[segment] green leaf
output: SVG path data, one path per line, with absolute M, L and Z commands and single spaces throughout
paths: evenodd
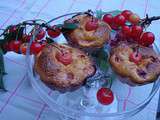
M 2 49 L 0 47 L 0 89 L 1 89 L 5 90 L 3 82 L 3 77 L 6 73 L 5 72 L 4 64 L 3 53 Z
M 4 39 L 0 39 L 0 45 L 2 45 L 6 42 L 5 41 Z
M 1 48 L 0 49 L 0 72 L 5 73 L 4 62 L 3 56 L 3 52 Z
M 73 30 L 77 28 L 78 28 L 78 24 L 76 23 L 64 23 L 64 26 L 63 24 L 62 29 L 69 30 Z
M 101 10 L 97 10 L 96 12 L 96 16 L 98 19 L 102 19 L 103 15 L 108 14 L 113 14 L 111 15 L 115 16 L 121 13 L 121 11 L 120 10 L 116 10 L 107 12 L 105 12 Z
M 3 81 L 3 74 L 0 73 L 0 89 L 5 90 L 5 89 Z
M 92 56 L 95 58 L 96 62 L 100 69 L 104 71 L 105 72 L 107 72 L 109 68 L 108 58 L 108 54 L 104 49 L 100 49 L 99 51 L 93 53 Z
M 110 76 L 112 81 L 116 79 L 117 77 L 117 76 L 113 71 L 112 74 Z
M 105 13 L 101 10 L 96 10 L 96 18 L 101 19 L 102 19 L 102 17 L 104 14 Z
M 46 37 L 47 43 L 50 44 L 54 42 L 54 40 L 48 37 Z
M 57 24 L 56 27 L 59 28 L 63 27 L 63 24 Z
M 115 16 L 121 13 L 123 11 L 118 10 L 114 10 L 114 11 L 107 12 L 113 15 L 114 16 Z
M 107 71 L 109 67 L 109 63 L 108 65 L 107 60 L 102 60 L 104 59 L 100 60 L 100 69 L 104 71 Z

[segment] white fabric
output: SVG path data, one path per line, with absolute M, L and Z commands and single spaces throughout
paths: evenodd
M 88 9 L 102 9 L 108 11 L 118 9 L 131 9 L 143 18 L 145 13 L 149 13 L 150 16 L 159 15 L 160 11 L 159 6 L 159 0 L 133 0 L 135 1 L 127 0 L 68 0 L 0 0 L 0 28 L 4 28 L 8 25 L 13 24 L 28 19 L 38 18 L 45 19 L 46 21 L 57 16 L 68 12 L 79 11 L 84 11 Z M 4 81 L 5 86 L 8 92 L 0 92 L 0 120 L 39 120 L 37 119 L 46 120 L 59 120 L 61 115 L 55 113 L 44 103 L 34 91 L 31 86 L 27 78 L 25 65 L 24 56 L 20 55 L 11 52 L 5 55 L 5 64 L 6 72 L 9 74 L 5 76 Z M 150 103 L 143 111 L 139 113 L 135 116 L 128 120 L 155 120 L 156 116 L 156 109 L 157 109 L 159 93 L 158 92 Z M 135 88 L 131 90 L 133 94 L 129 96 L 129 100 L 133 102 L 137 103 L 138 99 L 141 99 L 144 93 L 151 89 L 152 85 L 145 85 L 143 89 Z M 159 48 L 160 46 L 159 37 L 160 33 L 159 29 L 160 25 L 158 21 L 154 22 L 148 30 L 153 31 L 156 36 L 156 42 Z M 118 85 L 113 88 L 116 89 L 120 89 L 121 92 L 130 90 L 126 88 L 127 89 L 120 88 Z M 128 103 L 129 106 L 132 103 Z

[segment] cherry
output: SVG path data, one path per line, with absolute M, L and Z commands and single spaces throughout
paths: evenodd
M 117 26 L 121 26 L 125 25 L 126 20 L 124 16 L 120 14 L 118 15 L 113 18 L 114 22 L 114 24 L 119 25 Z
M 41 28 L 39 32 L 36 36 L 37 41 L 38 40 L 42 40 L 40 39 L 44 38 L 46 32 L 42 29 Z
M 143 31 L 143 28 L 141 26 L 135 25 L 131 27 L 131 31 L 132 29 L 131 34 L 131 35 L 135 40 L 139 40 L 140 37 Z
M 13 51 L 17 53 L 19 52 L 20 44 L 21 46 L 21 41 L 17 40 L 12 40 L 12 42 L 11 40 L 9 44 L 9 48 L 12 52 Z
M 130 15 L 133 14 L 130 10 L 124 10 L 124 12 L 123 10 L 121 14 L 128 20 Z
M 56 56 L 55 56 L 58 61 L 65 65 L 68 65 L 72 63 L 72 61 L 73 61 L 71 52 L 67 51 L 60 51 L 56 53 Z
M 42 45 L 38 42 L 34 42 L 31 44 L 31 48 L 29 49 L 31 49 L 31 53 L 35 54 L 35 55 L 39 53 L 42 49 Z
M 15 33 L 17 30 L 17 28 L 14 24 L 13 27 L 12 25 L 10 29 L 9 27 L 9 33 Z
M 113 23 L 109 25 L 111 26 L 110 27 L 114 30 L 119 30 L 119 26 Z
M 105 14 L 103 17 L 103 21 L 109 24 L 112 24 L 113 20 L 113 16 L 110 14 Z
M 142 55 L 137 51 L 132 53 L 131 53 L 129 57 L 129 59 L 130 61 L 135 63 L 138 64 L 142 58 Z
M 3 47 L 5 51 L 10 51 L 9 43 L 7 41 L 4 45 L 3 43 Z
M 99 102 L 100 103 L 104 105 L 108 105 L 112 103 L 114 99 L 114 96 L 112 91 L 110 90 L 112 89 L 106 88 L 100 88 L 97 93 L 97 99 Z
M 22 44 L 21 44 L 20 48 L 20 52 L 25 55 L 26 55 L 27 47 L 28 47 L 28 43 L 24 43 Z
M 96 20 L 91 20 L 87 22 L 86 21 L 85 29 L 88 31 L 96 30 L 98 27 L 98 21 Z
M 131 35 L 131 28 L 129 26 L 125 25 L 126 26 L 122 26 L 122 32 L 126 37 L 130 37 Z
M 144 46 L 148 46 L 154 43 L 155 37 L 153 33 L 151 32 L 146 32 L 142 33 L 139 43 L 140 44 Z
M 140 17 L 136 14 L 131 14 L 128 19 L 128 21 L 135 25 L 139 23 L 140 19 Z
M 42 46 L 42 50 L 47 44 L 46 40 L 41 40 L 41 42 L 40 42 Z
M 27 34 L 24 34 L 23 37 L 23 41 L 25 42 L 29 42 L 32 36 Z
M 54 38 L 58 37 L 61 33 L 61 30 L 55 26 L 53 26 L 51 27 L 55 30 L 48 29 L 47 32 L 50 37 Z

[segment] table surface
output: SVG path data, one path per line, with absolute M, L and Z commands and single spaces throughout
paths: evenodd
M 150 16 L 159 15 L 160 11 L 159 4 L 159 0 L 87 0 L 29 0 L 1 0 L 0 5 L 0 30 L 11 24 L 15 24 L 21 21 L 29 19 L 35 19 L 39 18 L 47 20 L 46 21 L 59 15 L 74 11 L 84 11 L 90 9 L 94 10 L 101 9 L 105 11 L 109 11 L 117 9 L 123 10 L 124 9 L 130 9 L 138 14 L 143 18 L 147 12 Z M 53 112 L 39 97 L 34 91 L 31 86 L 29 80 L 27 79 L 26 68 L 24 57 L 11 52 L 5 55 L 5 65 L 8 75 L 5 76 L 4 83 L 6 88 L 9 92 L 0 92 L 0 120 L 32 120 L 54 120 L 58 119 L 59 115 Z M 150 104 L 141 112 L 135 116 L 130 119 L 134 120 L 155 120 L 158 103 L 159 93 L 157 93 L 154 97 Z M 149 31 L 153 31 L 156 37 L 156 43 L 159 48 L 160 46 L 159 38 L 160 32 L 157 28 L 160 28 L 160 23 L 157 21 L 152 24 L 148 29 Z M 131 95 L 126 97 L 128 98 L 133 96 Z M 129 104 L 133 103 L 134 105 L 134 100 Z

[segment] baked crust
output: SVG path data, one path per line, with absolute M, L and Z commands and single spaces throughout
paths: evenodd
M 155 52 L 152 48 L 147 47 L 139 46 L 139 53 L 143 54 L 142 55 L 142 59 L 138 64 L 134 64 L 136 63 L 130 61 L 129 58 L 130 54 L 138 47 L 138 45 L 134 43 L 122 42 L 120 42 L 116 47 L 112 48 L 110 58 L 109 60 L 113 70 L 120 75 L 120 76 L 129 78 L 130 82 L 136 84 L 142 85 L 145 84 L 150 83 L 156 80 L 160 74 L 160 58 Z
M 86 78 L 93 75 L 95 72 L 95 68 L 93 63 L 89 57 L 83 52 L 76 48 L 73 48 L 66 45 L 59 45 L 55 43 L 47 45 L 46 46 L 36 57 L 34 67 L 35 71 L 39 74 L 42 81 L 52 88 L 63 92 L 67 91 L 71 91 L 76 89 L 80 87 L 85 81 Z M 66 51 L 66 50 L 71 52 L 73 61 L 72 62 L 71 64 L 67 65 L 65 65 L 57 60 L 56 56 L 55 56 L 58 51 L 59 53 L 59 49 Z
M 64 32 L 64 36 L 65 36 L 69 43 L 70 44 L 73 46 L 75 46 L 81 48 L 99 48 L 103 47 L 104 43 L 108 42 L 108 41 L 110 38 L 110 33 L 111 29 L 109 25 L 101 20 L 100 19 L 96 19 L 95 17 L 87 15 L 88 14 L 81 14 L 83 15 L 78 15 L 70 19 L 65 21 L 66 22 L 72 23 L 77 22 L 78 22 L 79 27 L 74 30 L 70 31 L 68 31 Z M 98 25 L 99 27 L 95 30 L 90 31 L 86 31 L 85 26 L 88 21 L 92 20 L 93 19 L 99 20 L 98 21 Z

